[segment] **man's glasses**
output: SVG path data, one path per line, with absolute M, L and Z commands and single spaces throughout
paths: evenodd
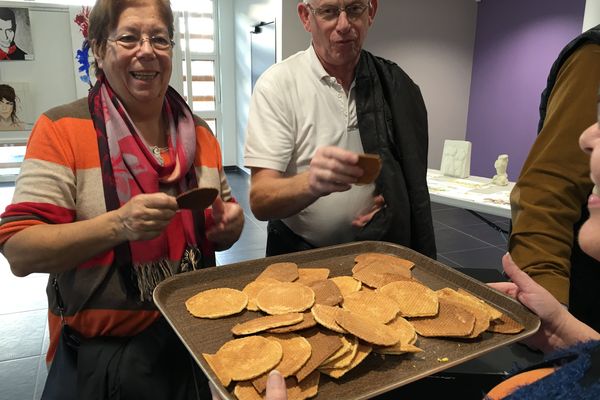
M 128 34 L 124 34 L 114 39 L 109 37 L 107 40 L 115 43 L 128 50 L 137 49 L 142 46 L 145 41 L 148 41 L 154 50 L 160 50 L 162 51 L 170 49 L 175 46 L 175 42 L 169 38 L 165 36 L 160 35 L 156 35 L 149 37 L 142 38 L 136 35 Z
M 310 9 L 314 16 L 321 18 L 322 20 L 329 21 L 337 20 L 342 12 L 346 12 L 347 17 L 349 20 L 353 20 L 357 19 L 363 15 L 366 9 L 370 8 L 370 1 L 369 4 L 359 3 L 353 3 L 342 7 L 331 5 L 327 5 L 319 7 L 314 7 L 307 3 L 306 2 L 306 6 Z

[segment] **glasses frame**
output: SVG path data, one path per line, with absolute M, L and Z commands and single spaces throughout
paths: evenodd
M 372 7 L 370 0 L 367 4 L 361 3 L 352 3 L 345 6 L 337 6 L 337 14 L 334 18 L 328 19 L 323 17 L 321 13 L 325 7 L 314 7 L 307 2 L 305 4 L 314 16 L 319 18 L 325 21 L 329 22 L 338 20 L 342 12 L 346 12 L 346 15 L 349 20 L 353 21 L 363 16 L 366 10 Z M 346 10 L 346 8 L 358 5 L 359 4 L 365 7 L 359 14 L 355 15 L 350 15 Z M 328 6 L 325 8 L 335 8 L 335 6 Z
M 137 50 L 142 47 L 143 43 L 147 40 L 154 51 L 164 51 L 168 50 L 173 49 L 175 45 L 175 41 L 169 38 L 169 46 L 163 48 L 159 47 L 157 48 L 155 43 L 152 41 L 156 38 L 164 38 L 163 36 L 157 35 L 143 37 L 138 40 L 137 43 L 123 43 L 122 39 L 127 36 L 131 36 L 129 34 L 125 34 L 115 38 L 107 38 L 107 42 L 108 41 L 112 42 L 125 49 L 130 51 Z M 128 47 L 132 44 L 133 44 L 133 47 Z

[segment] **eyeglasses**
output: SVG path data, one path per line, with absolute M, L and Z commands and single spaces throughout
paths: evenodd
M 145 41 L 148 41 L 154 50 L 162 50 L 162 51 L 170 49 L 175 46 L 175 42 L 167 37 L 160 35 L 156 35 L 149 37 L 140 38 L 139 36 L 131 34 L 125 34 L 120 36 L 115 39 L 111 38 L 107 38 L 108 41 L 116 43 L 122 47 L 128 50 L 136 49 L 142 46 Z
M 329 21 L 337 20 L 342 12 L 346 12 L 347 18 L 351 20 L 357 19 L 363 15 L 366 9 L 371 7 L 370 1 L 368 4 L 360 3 L 353 3 L 342 7 L 331 5 L 327 5 L 315 8 L 308 3 L 305 5 L 310 9 L 314 16 L 321 18 L 322 20 Z

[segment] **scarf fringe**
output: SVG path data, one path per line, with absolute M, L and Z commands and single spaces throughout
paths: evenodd
M 138 291 L 140 295 L 140 301 L 152 301 L 152 294 L 157 285 L 164 280 L 174 275 L 170 261 L 164 259 L 154 262 L 134 265 L 133 271 L 135 275 L 137 282 Z M 186 272 L 196 270 L 201 268 L 201 251 L 196 247 L 188 247 L 185 251 L 180 264 L 180 272 Z
M 169 261 L 164 259 L 154 262 L 134 265 L 133 272 L 137 279 L 137 284 L 140 297 L 140 301 L 152 301 L 152 294 L 155 287 L 166 278 L 173 276 L 170 266 Z

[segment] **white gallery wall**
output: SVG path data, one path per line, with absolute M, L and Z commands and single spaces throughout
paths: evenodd
M 600 24 L 600 0 L 587 0 L 585 4 L 585 11 L 582 31 L 587 30 L 599 24 Z
M 477 12 L 477 3 L 473 0 L 426 0 L 422 1 L 402 0 L 380 0 L 378 11 L 364 48 L 375 54 L 394 61 L 409 74 L 420 87 L 428 111 L 429 131 L 429 167 L 440 168 L 444 139 L 464 140 L 466 129 Z

